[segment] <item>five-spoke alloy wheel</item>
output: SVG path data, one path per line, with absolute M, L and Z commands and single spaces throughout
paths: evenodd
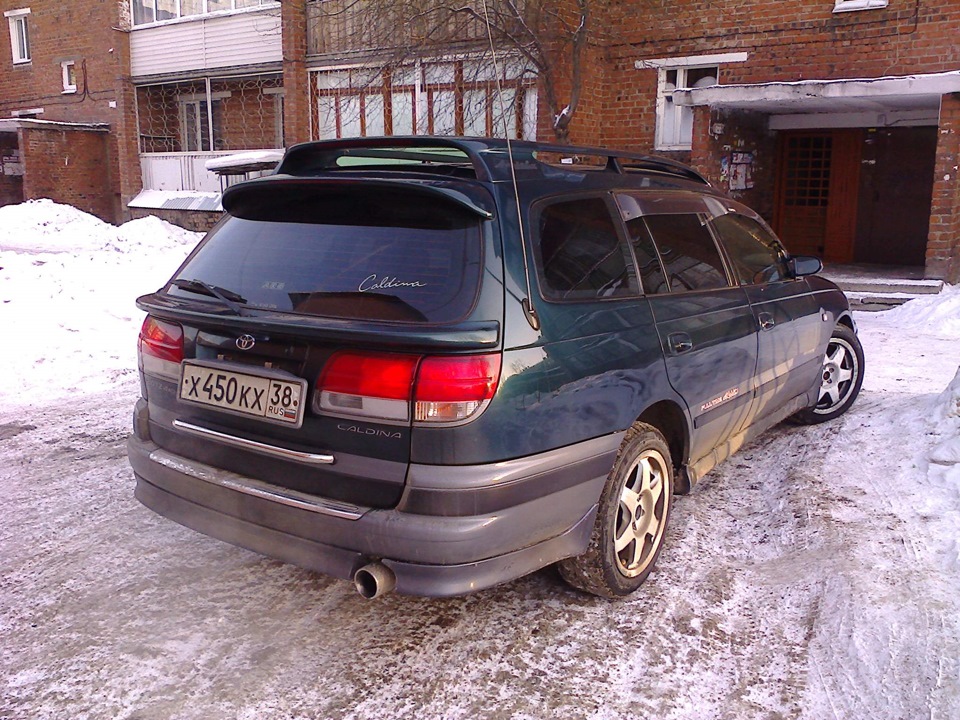
M 798 413 L 795 418 L 804 424 L 814 424 L 831 420 L 846 412 L 858 395 L 863 381 L 864 356 L 859 340 L 854 332 L 844 325 L 837 325 L 829 342 L 823 360 L 820 378 L 821 382 L 816 404 Z
M 617 597 L 633 593 L 650 573 L 661 550 L 669 516 L 673 486 L 673 470 L 669 448 L 661 433 L 649 425 L 637 423 L 627 432 L 601 497 L 594 529 L 587 551 L 579 556 L 562 561 L 559 566 L 562 575 L 571 585 L 595 594 L 607 597 Z

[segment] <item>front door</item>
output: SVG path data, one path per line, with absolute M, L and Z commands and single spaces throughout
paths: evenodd
M 841 263 L 853 261 L 856 230 L 860 164 L 864 132 L 858 128 L 817 131 L 791 131 L 780 134 L 774 227 L 790 253 L 796 255 L 813 255 L 828 261 Z
M 864 145 L 859 200 L 858 224 L 854 258 L 855 262 L 924 266 L 930 218 L 938 133 L 936 127 L 868 129 Z

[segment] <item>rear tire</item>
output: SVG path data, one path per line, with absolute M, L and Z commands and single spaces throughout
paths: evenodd
M 673 469 L 669 448 L 662 434 L 652 426 L 637 422 L 625 435 L 616 460 L 604 487 L 588 549 L 581 555 L 561 561 L 559 565 L 560 574 L 570 585 L 590 593 L 611 599 L 631 594 L 639 587 L 651 572 L 662 547 L 672 502 L 674 484 Z
M 802 424 L 816 424 L 826 422 L 840 416 L 848 410 L 858 396 L 863 380 L 864 357 L 862 347 L 856 334 L 847 326 L 838 324 L 828 344 L 821 371 L 821 383 L 816 404 L 797 413 L 793 419 Z

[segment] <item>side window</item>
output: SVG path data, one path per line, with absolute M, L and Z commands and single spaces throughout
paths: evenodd
M 704 216 L 699 214 L 676 214 L 651 215 L 642 217 L 661 255 L 671 291 L 706 290 L 727 287 L 728 282 L 721 257 L 714 241 L 704 222 Z
M 711 222 L 726 249 L 741 283 L 747 285 L 779 281 L 788 277 L 782 247 L 777 239 L 757 221 L 746 216 L 730 213 L 716 218 Z
M 670 291 L 666 281 L 660 261 L 643 218 L 639 217 L 627 221 L 626 225 L 639 269 L 644 292 L 649 295 L 656 294 L 664 294 Z
M 543 294 L 549 299 L 576 300 L 626 296 L 638 294 L 634 274 L 627 261 L 628 253 L 618 234 L 608 207 L 602 198 L 587 198 L 553 203 L 541 209 L 537 223 L 538 233 L 536 247 Z

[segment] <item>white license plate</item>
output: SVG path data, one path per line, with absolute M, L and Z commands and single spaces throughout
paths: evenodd
M 303 399 L 306 394 L 306 380 L 290 380 L 225 369 L 221 367 L 200 365 L 183 362 L 178 396 L 183 401 L 215 408 L 225 411 L 300 428 L 303 418 Z

